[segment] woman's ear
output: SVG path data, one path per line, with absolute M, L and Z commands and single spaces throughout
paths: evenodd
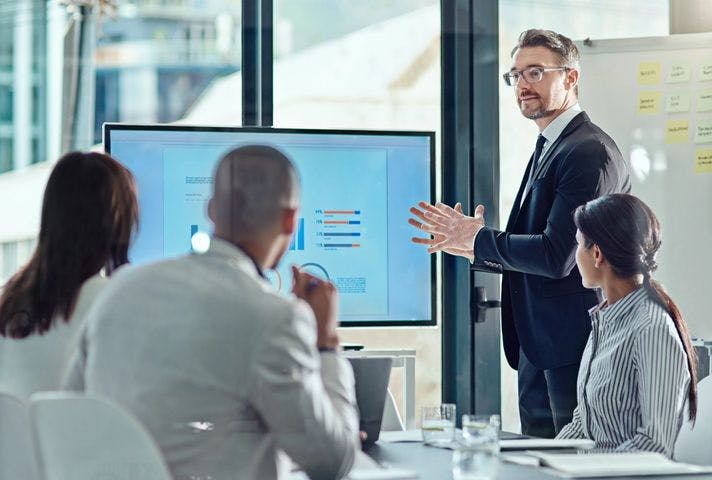
M 605 262 L 605 258 L 603 255 L 601 250 L 598 245 L 594 244 L 592 247 L 593 251 L 594 264 L 595 268 L 600 268 L 601 265 Z

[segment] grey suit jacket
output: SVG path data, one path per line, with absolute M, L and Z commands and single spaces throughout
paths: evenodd
M 316 348 L 316 326 L 312 311 L 304 301 L 281 296 L 259 275 L 253 262 L 243 252 L 228 243 L 213 238 L 210 250 L 202 255 L 193 255 L 119 272 L 91 310 L 80 352 L 74 363 L 75 373 L 67 378 L 84 378 L 86 392 L 110 397 L 136 415 L 154 436 L 176 478 L 247 479 L 262 480 L 286 477 L 290 464 L 285 453 L 313 479 L 341 478 L 350 470 L 358 445 L 358 418 L 355 408 L 353 374 L 347 362 L 336 353 L 319 353 Z

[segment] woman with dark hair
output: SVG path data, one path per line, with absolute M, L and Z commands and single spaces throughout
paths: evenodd
M 35 391 L 59 388 L 62 374 L 77 344 L 83 317 L 92 301 L 107 280 L 99 274 L 109 275 L 128 260 L 127 253 L 132 234 L 137 225 L 138 211 L 134 180 L 130 172 L 107 154 L 72 152 L 63 156 L 53 168 L 45 188 L 37 247 L 27 264 L 4 285 L 0 299 L 0 335 L 6 338 L 0 340 L 0 390 L 26 397 Z
M 606 300 L 590 310 L 592 329 L 584 353 L 578 376 L 578 404 L 571 423 L 564 427 L 557 438 L 588 438 L 594 440 L 598 447 L 622 450 L 647 450 L 672 455 L 675 441 L 683 421 L 685 403 L 687 402 L 690 420 L 694 421 L 697 408 L 696 379 L 696 358 L 687 327 L 677 306 L 658 283 L 651 276 L 656 267 L 655 256 L 661 244 L 660 225 L 649 207 L 636 197 L 626 194 L 615 194 L 600 197 L 577 208 L 574 214 L 577 243 L 576 260 L 585 287 L 602 289 Z

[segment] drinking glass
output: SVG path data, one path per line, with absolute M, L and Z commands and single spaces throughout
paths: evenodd
M 425 444 L 436 445 L 450 444 L 454 439 L 456 418 L 456 406 L 453 404 L 442 404 L 438 406 L 423 406 L 421 412 L 421 428 L 423 440 Z
M 453 476 L 455 480 L 492 480 L 496 478 L 499 461 L 499 439 L 500 419 L 499 415 L 462 415 L 462 436 L 456 443 L 453 455 Z

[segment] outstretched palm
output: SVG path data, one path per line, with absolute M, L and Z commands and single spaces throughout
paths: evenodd
M 431 235 L 431 238 L 412 237 L 413 243 L 428 245 L 428 252 L 433 253 L 441 251 L 454 255 L 462 256 L 474 260 L 473 239 L 484 225 L 484 206 L 478 205 L 473 218 L 463 214 L 461 204 L 457 203 L 454 208 L 441 203 L 431 205 L 425 202 L 419 202 L 418 207 L 411 207 L 410 212 L 421 221 L 416 220 L 412 218 L 408 220 L 409 224 L 422 231 Z

